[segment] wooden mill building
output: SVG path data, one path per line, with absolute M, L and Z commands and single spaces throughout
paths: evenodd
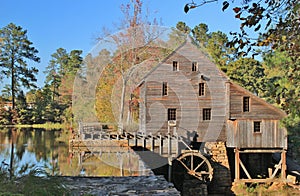
M 188 141 L 206 142 L 222 142 L 226 148 L 225 156 L 229 158 L 230 169 L 234 180 L 249 182 L 266 181 L 274 178 L 277 172 L 281 171 L 284 177 L 286 168 L 287 132 L 285 128 L 281 127 L 279 121 L 287 115 L 277 108 L 238 85 L 233 82 L 209 59 L 205 53 L 200 50 L 192 43 L 189 38 L 184 43 L 147 74 L 139 86 L 140 99 L 139 108 L 140 130 L 146 134 L 176 134 L 184 138 Z M 272 165 L 272 153 L 281 153 L 281 160 L 272 171 L 269 169 Z M 266 176 L 264 179 L 258 179 L 262 173 Z

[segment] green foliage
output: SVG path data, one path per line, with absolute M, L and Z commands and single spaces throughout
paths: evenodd
M 209 38 L 206 47 L 207 52 L 209 53 L 213 60 L 219 67 L 222 71 L 226 72 L 227 70 L 227 66 L 229 62 L 233 61 L 232 57 L 229 57 L 233 55 L 233 49 L 228 47 L 227 48 L 228 39 L 227 35 L 222 32 L 218 31 L 217 32 L 213 32 L 208 35 Z
M 206 53 L 208 53 L 211 58 L 218 66 L 222 71 L 226 72 L 227 70 L 228 63 L 232 62 L 234 59 L 234 49 L 227 46 L 228 40 L 228 38 L 226 34 L 220 31 L 210 33 L 207 25 L 203 23 L 199 23 L 201 24 L 195 26 L 191 31 L 192 32 L 192 36 L 194 39 L 195 44 L 199 46 L 203 49 L 204 49 Z M 184 29 L 191 29 L 183 22 L 178 22 L 176 26 L 177 29 L 181 32 L 185 33 L 188 32 Z
M 33 67 L 29 68 L 27 64 L 26 60 L 31 60 L 35 62 L 39 62 L 40 58 L 35 55 L 39 52 L 32 46 L 32 42 L 29 41 L 27 37 L 27 31 L 22 29 L 23 28 L 12 23 L 11 23 L 1 29 L 0 30 L 0 37 L 1 41 L 0 48 L 0 62 L 1 74 L 4 74 L 6 77 L 11 79 L 10 88 L 12 99 L 12 108 L 15 109 L 15 95 L 19 90 L 18 86 L 22 86 L 26 88 L 36 87 L 35 84 L 36 80 L 35 75 L 39 71 Z
M 0 179 L 1 177 L 0 186 L 0 195 L 57 195 L 70 195 L 70 191 L 63 185 L 63 180 L 57 177 L 48 177 L 46 173 L 36 168 L 28 167 L 24 167 L 19 171 L 20 175 L 14 177 L 12 181 L 9 179 L 6 167 L 1 164 L 0 171 Z
M 65 49 L 59 48 L 56 53 L 54 53 L 45 73 L 47 73 L 46 82 L 45 86 L 40 89 L 35 89 L 28 92 L 25 97 L 24 92 L 19 90 L 14 92 L 17 95 L 15 99 L 15 109 L 10 109 L 8 110 L 1 107 L 0 120 L 0 125 L 15 124 L 40 124 L 52 122 L 53 123 L 69 123 L 73 120 L 72 116 L 72 100 L 73 82 L 76 74 L 82 63 L 82 59 L 81 55 L 82 51 L 78 50 L 72 50 L 69 55 Z M 8 99 L 11 93 L 8 91 L 3 101 L 3 102 Z M 18 83 L 15 83 L 15 89 L 19 89 Z M 4 90 L 10 90 L 8 86 Z M 22 72 L 18 72 L 18 74 L 22 74 Z
M 265 76 L 264 69 L 259 61 L 256 60 L 251 58 L 241 58 L 236 61 L 233 62 L 228 65 L 227 74 L 231 79 L 241 85 L 248 90 L 259 96 L 263 96 L 266 88 L 265 86 L 266 82 Z
M 180 22 L 177 23 L 176 26 L 177 29 L 185 34 L 189 34 L 191 30 L 185 23 L 180 21 Z
M 290 53 L 290 56 L 296 57 L 299 56 L 299 42 L 295 42 L 295 39 L 299 39 L 299 14 L 300 2 L 297 0 L 287 0 L 283 1 L 273 0 L 267 0 L 263 1 L 257 0 L 249 0 L 233 1 L 219 0 L 203 1 L 197 0 L 199 1 L 192 1 L 184 5 L 184 11 L 187 13 L 190 9 L 195 8 L 214 1 L 222 1 L 223 3 L 222 11 L 228 10 L 233 5 L 232 10 L 236 19 L 240 20 L 240 32 L 231 32 L 232 38 L 228 43 L 228 46 L 235 48 L 238 52 L 237 54 L 244 57 L 251 52 L 253 55 L 257 55 L 257 47 L 267 46 L 271 50 L 282 48 Z M 253 32 L 257 32 L 255 40 L 252 36 Z
M 200 24 L 196 26 L 192 29 L 192 33 L 195 40 L 197 40 L 197 41 L 201 46 L 206 47 L 207 45 L 208 39 L 209 41 L 209 37 L 208 30 L 209 32 L 208 25 L 204 24 L 205 23 L 200 23 Z
M 46 68 L 45 75 L 46 73 L 46 81 L 47 87 L 51 91 L 52 97 L 52 101 L 58 100 L 62 103 L 70 105 L 74 79 L 78 70 L 81 66 L 83 60 L 81 56 L 82 52 L 81 50 L 72 50 L 69 54 L 64 48 L 58 48 L 56 52 L 51 55 L 52 59 L 50 60 L 49 64 Z

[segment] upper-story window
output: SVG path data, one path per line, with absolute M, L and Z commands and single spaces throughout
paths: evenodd
M 195 71 L 197 71 L 197 62 L 192 62 L 192 69 L 193 73 Z
M 176 109 L 174 108 L 169 108 L 168 111 L 168 121 L 171 120 L 176 120 Z
M 163 82 L 162 87 L 162 96 L 164 96 L 168 95 L 168 83 L 167 82 Z
M 250 97 L 243 97 L 243 112 L 249 112 L 250 110 Z
M 254 133 L 260 133 L 261 131 L 261 121 L 254 121 L 253 125 L 253 129 Z
M 211 120 L 211 108 L 204 108 L 203 111 L 203 120 Z
M 177 61 L 173 61 L 173 71 L 178 71 L 178 62 Z
M 205 84 L 203 83 L 199 83 L 199 96 L 204 96 L 205 94 Z

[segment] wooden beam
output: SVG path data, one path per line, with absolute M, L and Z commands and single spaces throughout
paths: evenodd
M 235 181 L 240 180 L 240 161 L 239 154 L 239 150 L 236 148 L 234 152 L 235 152 Z
M 147 148 L 147 144 L 146 137 L 144 137 L 142 138 L 143 144 L 143 148 L 146 149 Z
M 151 144 L 149 145 L 151 145 L 150 149 L 153 153 L 155 144 L 154 135 L 153 137 L 151 133 L 151 137 L 150 140 Z
M 269 178 L 273 179 L 278 171 L 282 166 L 282 158 L 279 163 L 276 165 L 275 164 L 275 169 L 271 177 Z
M 163 140 L 162 135 L 159 135 L 159 154 L 162 155 L 163 153 Z
M 239 182 L 248 183 L 268 183 L 276 181 L 276 179 L 273 179 L 268 178 L 264 179 L 240 179 Z
M 134 146 L 137 147 L 138 146 L 137 133 L 135 131 L 134 136 Z
M 171 155 L 172 151 L 172 145 L 171 140 L 171 136 L 172 135 L 168 134 L 168 155 Z
M 287 168 L 286 161 L 286 150 L 282 150 L 281 157 L 282 164 L 281 171 L 281 176 L 282 180 L 285 180 L 286 178 L 286 172 Z
M 276 153 L 280 152 L 281 154 L 282 150 L 280 149 L 248 149 L 244 150 L 240 150 L 240 153 Z
M 246 168 L 241 160 L 239 160 L 241 166 L 246 175 L 247 175 L 248 179 L 252 179 Z

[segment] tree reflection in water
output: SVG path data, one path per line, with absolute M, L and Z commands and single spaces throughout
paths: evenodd
M 77 176 L 118 176 L 122 175 L 129 176 L 134 176 L 138 175 L 138 158 L 129 154 L 125 155 L 122 155 L 122 163 L 120 157 L 117 153 L 112 154 L 102 153 L 104 154 L 95 153 L 85 154 L 85 156 L 81 156 L 77 153 L 71 153 L 68 145 L 70 135 L 69 130 L 50 130 L 27 128 L 18 129 L 14 128 L 2 128 L 0 131 L 0 162 L 2 162 L 10 165 L 11 175 L 23 175 L 29 172 L 30 169 L 38 168 L 44 170 L 50 175 Z

